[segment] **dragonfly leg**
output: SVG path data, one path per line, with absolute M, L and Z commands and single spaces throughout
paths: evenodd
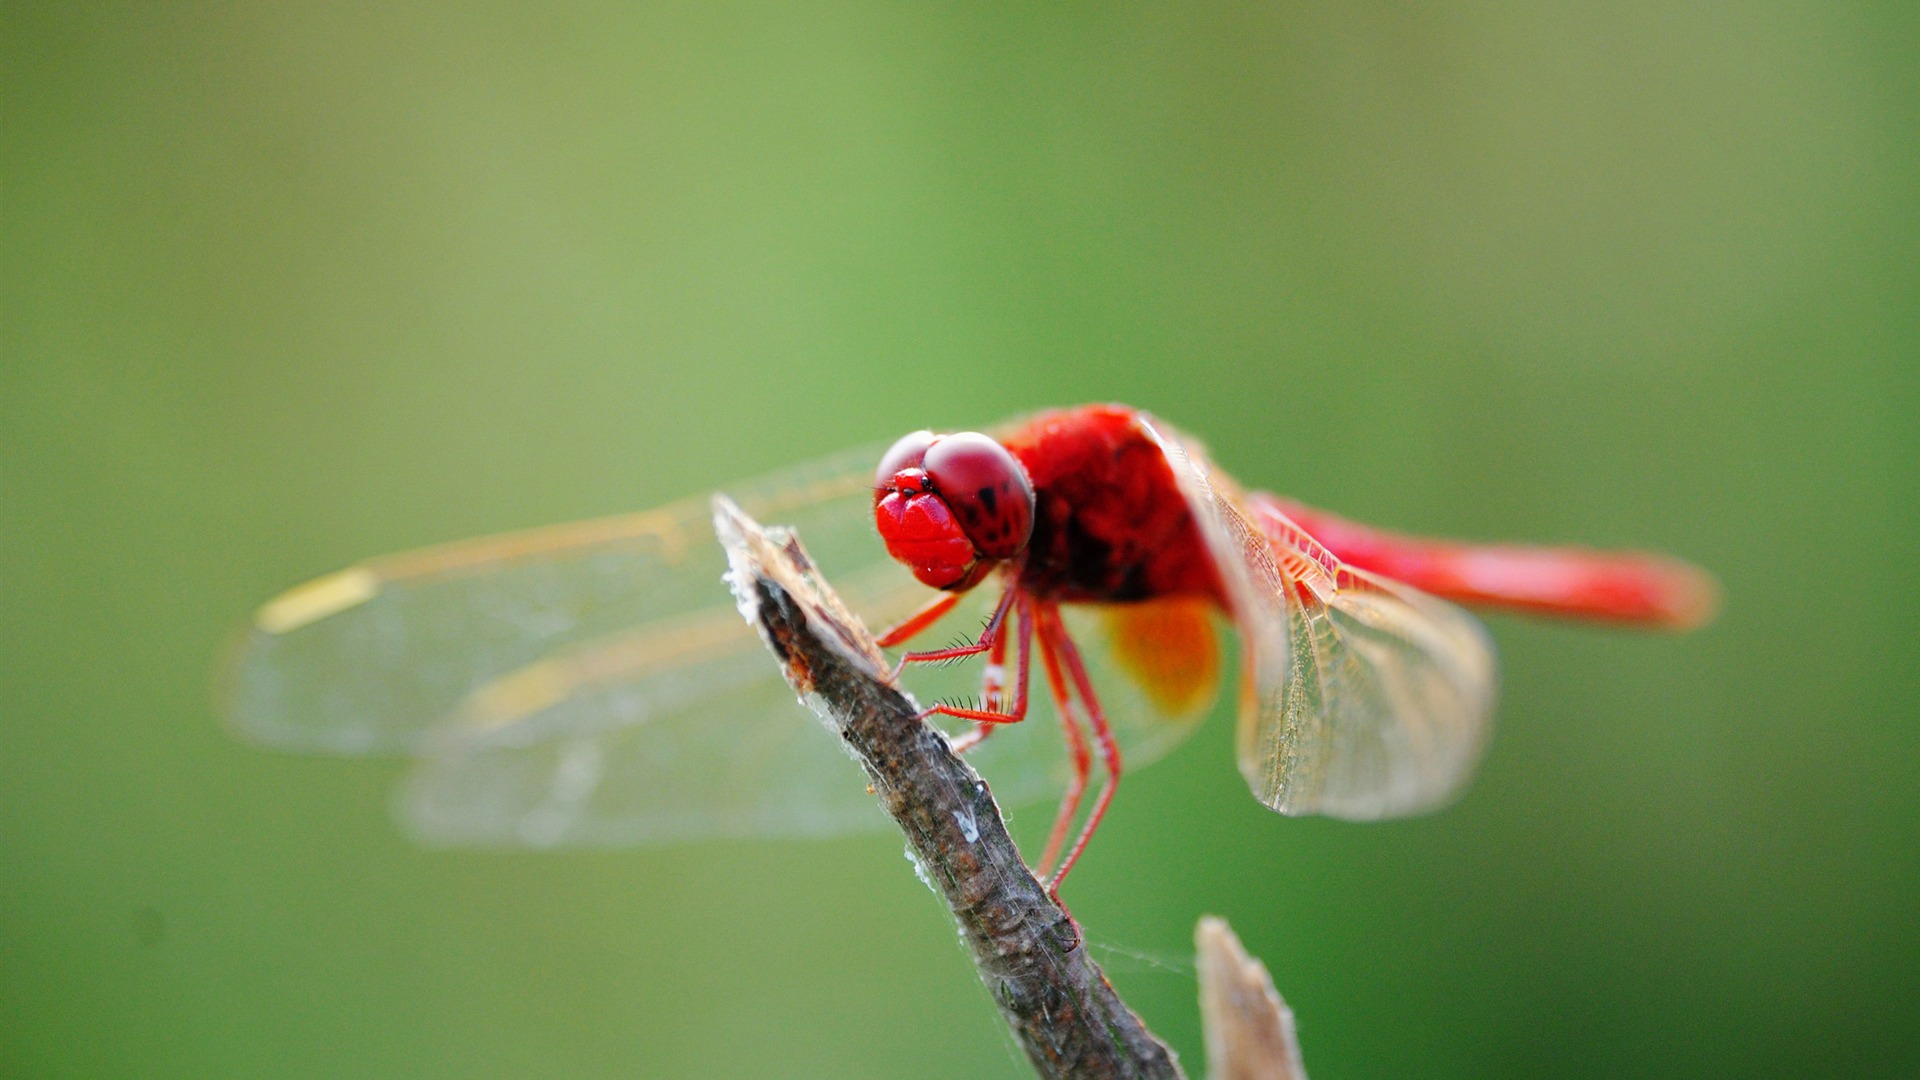
M 890 648 L 901 644 L 917 635 L 949 612 L 963 598 L 963 594 L 942 592 L 905 619 L 882 633 L 875 639 L 882 648 Z
M 1090 775 L 1091 758 L 1087 742 L 1074 713 L 1071 690 L 1061 669 L 1058 653 L 1049 636 L 1044 630 L 1040 637 L 1040 648 L 1049 688 L 1061 721 L 1073 769 L 1067 789 L 1064 793 L 1038 867 L 1039 877 L 1047 878 L 1057 859 L 1068 830 L 1076 816 Z
M 921 718 L 937 714 L 989 725 L 1017 723 L 1023 720 L 1027 712 L 1030 660 L 1035 621 L 1030 603 L 1014 589 L 1009 588 L 992 629 L 996 634 L 1007 625 L 1006 613 L 1011 606 L 1019 608 L 1016 620 L 1017 660 L 1013 700 L 1008 708 L 970 708 L 945 704 L 936 704 L 921 712 Z M 981 651 L 992 649 L 994 643 L 990 641 Z M 989 706 L 998 706 L 998 702 L 982 702 Z M 979 738 L 974 738 L 968 745 L 978 744 Z
M 963 755 L 978 745 L 986 739 L 993 729 L 993 724 L 977 724 L 973 729 L 950 740 L 950 749 L 957 755 Z
M 1107 774 L 1107 779 L 1081 831 L 1049 882 L 1049 892 L 1058 903 L 1058 888 L 1080 856 L 1106 812 L 1119 783 L 1122 765 L 1118 748 L 1093 688 L 1080 654 L 1060 619 L 1057 610 L 1050 608 L 1043 613 L 1044 623 L 1040 629 L 1043 641 L 1050 643 L 1060 654 L 1078 696 L 1086 710 L 1096 746 Z
M 988 654 L 982 675 L 982 700 L 987 710 L 1000 709 L 1005 698 L 1005 667 L 1007 635 L 1003 634 L 996 638 Z M 963 754 L 986 739 L 996 727 L 992 724 L 977 723 L 970 731 L 952 740 L 951 747 L 956 754 Z
M 908 663 L 924 663 L 958 659 L 987 652 L 992 648 L 994 640 L 1000 635 L 1019 594 L 1018 587 L 1010 586 L 1004 592 L 1000 601 L 979 637 L 973 644 L 952 646 L 940 649 L 904 653 L 892 674 L 895 682 Z M 936 605 L 930 605 L 920 613 L 924 615 Z M 907 622 L 912 624 L 922 616 L 917 615 Z

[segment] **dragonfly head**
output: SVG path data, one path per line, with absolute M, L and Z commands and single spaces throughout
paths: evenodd
M 875 521 L 890 554 L 911 569 L 917 579 L 931 587 L 961 592 L 982 580 L 997 562 L 1018 556 L 1028 544 L 1034 517 L 1034 493 L 1024 467 L 1006 448 L 988 436 L 970 432 L 940 436 L 925 430 L 902 437 L 882 458 L 875 477 Z

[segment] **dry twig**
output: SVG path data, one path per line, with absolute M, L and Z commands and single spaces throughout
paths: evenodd
M 724 497 L 715 497 L 715 525 L 732 565 L 729 578 L 744 617 L 757 628 L 794 686 L 864 766 L 884 807 L 899 825 L 929 884 L 945 899 L 1002 1014 L 1041 1076 L 1053 1078 L 1180 1078 L 1174 1055 L 1122 1001 L 1087 954 L 1076 924 L 1050 898 L 1020 857 L 987 786 L 970 766 L 953 754 L 945 736 L 919 719 L 916 705 L 885 679 L 886 661 L 866 630 L 814 571 L 797 539 L 781 529 L 763 529 Z
M 1292 1013 L 1279 996 L 1264 965 L 1248 954 L 1223 918 L 1204 916 L 1195 930 L 1201 1013 L 1211 1080 L 1306 1080 L 1296 1040 Z

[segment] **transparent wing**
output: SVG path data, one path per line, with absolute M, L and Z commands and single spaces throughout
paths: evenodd
M 618 845 L 714 836 L 833 834 L 885 824 L 861 772 L 787 686 L 720 579 L 727 562 L 712 533 L 710 503 L 703 497 L 644 513 L 484 539 L 372 560 L 290 591 L 261 609 L 226 680 L 228 712 L 242 733 L 278 748 L 341 753 L 410 753 L 419 759 L 398 794 L 398 816 L 417 838 L 442 844 Z M 857 451 L 726 490 L 753 516 L 795 527 L 822 572 L 871 626 L 886 626 L 932 596 L 886 555 L 871 526 L 871 451 Z M 1140 656 L 1153 631 L 1143 605 L 1130 612 L 1087 610 L 1067 614 L 1111 713 L 1129 768 L 1152 762 L 1185 737 L 1212 704 L 1213 684 L 1157 678 Z M 1061 735 L 1036 661 L 1029 722 L 999 731 L 972 756 L 1002 802 L 1012 806 L 1059 792 L 1068 773 Z M 908 672 L 907 685 L 921 701 L 977 695 L 980 664 Z M 930 634 L 970 638 L 983 623 L 996 591 L 984 586 Z M 1187 619 L 1187 647 L 1217 658 L 1217 628 Z M 1134 692 L 1128 681 L 1158 690 L 1159 698 Z
M 416 838 L 433 844 L 614 846 L 715 836 L 831 835 L 885 824 L 864 774 L 796 696 L 715 575 L 707 607 L 691 616 L 660 621 L 541 660 L 481 688 L 460 707 L 431 754 L 422 757 L 398 792 L 398 816 Z M 843 599 L 871 619 L 909 610 L 917 588 L 906 575 L 879 564 L 844 578 Z
M 686 624 L 645 627 L 596 647 L 539 663 L 482 689 L 466 704 L 453 728 L 466 734 L 420 762 L 400 793 L 400 816 L 417 838 L 431 843 L 617 846 L 718 836 L 832 835 L 887 825 L 860 769 L 791 691 L 750 630 L 741 649 L 703 651 L 708 629 Z M 1217 679 L 1191 678 L 1156 697 L 1140 691 L 1143 605 L 1130 610 L 1082 609 L 1066 615 L 1104 695 L 1128 769 L 1155 761 L 1186 737 L 1212 706 Z M 1019 805 L 1059 794 L 1070 775 L 1062 735 L 1036 659 L 1028 720 L 1000 728 L 968 755 L 1003 805 Z M 932 595 L 888 560 L 834 582 L 842 597 L 873 626 L 904 618 Z M 976 697 L 982 668 L 974 662 L 908 671 L 905 682 L 920 702 Z M 972 638 L 987 617 L 997 590 L 983 586 L 928 635 Z M 1209 656 L 1217 673 L 1219 633 L 1211 621 L 1178 620 L 1175 628 L 1206 635 L 1187 649 Z M 746 627 L 730 602 L 710 612 L 720 622 Z
M 245 637 L 223 686 L 228 715 L 242 734 L 279 748 L 354 754 L 420 752 L 433 731 L 481 687 L 550 657 L 558 662 L 524 675 L 509 690 L 525 695 L 558 694 L 579 671 L 567 664 L 642 662 L 620 648 L 669 638 L 686 656 L 688 670 L 715 677 L 760 646 L 730 606 L 720 576 L 727 566 L 713 536 L 707 499 L 701 497 L 646 512 L 469 541 L 371 560 L 290 590 L 261 608 Z M 735 494 L 751 514 L 799 524 L 828 574 L 870 565 L 883 555 L 870 524 L 871 467 L 879 452 L 858 450 L 739 487 Z M 665 678 L 674 695 L 698 694 L 706 683 Z M 674 667 L 670 655 L 650 654 L 642 664 L 652 670 Z M 653 636 L 627 637 L 635 626 L 649 627 Z
M 1458 791 L 1478 762 L 1489 728 L 1497 684 L 1493 652 L 1484 630 L 1468 612 L 1415 590 L 1343 565 L 1271 504 L 1245 499 L 1226 477 L 1213 473 L 1199 444 L 1160 426 L 1157 433 L 1216 556 L 1243 640 L 1242 697 L 1237 749 L 1241 770 L 1259 801 L 1283 813 L 1373 819 L 1423 812 L 1443 804 Z

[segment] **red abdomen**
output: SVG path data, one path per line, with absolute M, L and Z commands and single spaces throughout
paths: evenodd
M 1036 596 L 1065 601 L 1128 601 L 1180 595 L 1203 596 L 1225 606 L 1221 580 L 1162 449 L 1133 409 L 1116 405 L 1092 405 L 1034 415 L 998 436 L 1028 472 L 1036 494 L 1035 520 L 1020 583 Z M 1283 515 L 1343 562 L 1464 604 L 1670 628 L 1696 627 L 1713 616 L 1718 589 L 1710 575 L 1676 559 L 1645 553 L 1511 545 L 1476 545 L 1407 536 L 1373 528 L 1269 494 L 1245 495 L 1247 512 Z
M 1718 587 L 1710 574 L 1679 560 L 1651 553 L 1599 551 L 1570 547 L 1471 544 L 1409 536 L 1367 526 L 1269 494 L 1259 493 L 1250 498 L 1256 509 L 1272 509 L 1300 527 L 1347 565 L 1377 573 L 1446 599 L 1471 605 L 1669 629 L 1691 629 L 1710 620 L 1717 606 Z
M 1035 521 L 1021 580 L 1034 595 L 1068 601 L 1128 601 L 1175 595 L 1221 596 L 1218 577 L 1162 449 L 1143 428 L 1136 412 L 1121 405 L 1093 405 L 1043 413 L 1024 419 L 997 437 L 1025 466 L 1035 490 Z

